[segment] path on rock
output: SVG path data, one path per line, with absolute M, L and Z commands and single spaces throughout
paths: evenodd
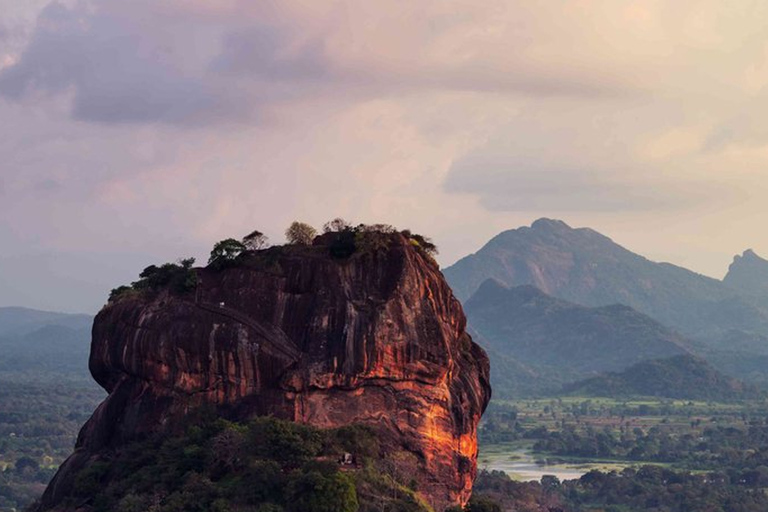
M 293 361 L 297 361 L 301 357 L 301 352 L 287 335 L 281 330 L 272 326 L 266 327 L 254 319 L 239 311 L 220 304 L 215 304 L 204 302 L 196 302 L 195 305 L 200 308 L 215 314 L 223 316 L 250 327 L 269 343 L 271 347 Z

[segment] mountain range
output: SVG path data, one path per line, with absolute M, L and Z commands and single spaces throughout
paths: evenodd
M 44 327 L 57 326 L 65 327 L 76 330 L 89 329 L 93 321 L 93 316 L 82 314 L 71 314 L 43 311 L 20 307 L 0 307 L 0 337 L 16 336 L 28 334 Z
M 509 288 L 491 278 L 484 282 L 477 291 L 465 304 L 465 310 L 475 338 L 491 355 L 493 385 L 495 396 L 513 396 L 530 392 L 554 392 L 563 384 L 605 372 L 622 370 L 637 362 L 689 353 L 686 339 L 650 318 L 627 306 L 618 304 L 594 308 L 583 306 L 549 296 L 534 286 L 526 285 Z M 520 377 L 509 381 L 510 372 Z
M 443 270 L 456 295 L 463 301 L 474 337 L 491 355 L 495 397 L 546 393 L 563 384 L 604 372 L 620 372 L 639 362 L 686 354 L 699 356 L 727 375 L 766 387 L 768 379 L 768 262 L 749 250 L 735 258 L 722 282 L 668 263 L 656 263 L 626 249 L 591 228 L 572 228 L 560 220 L 539 219 L 530 226 L 501 232 L 476 253 Z
M 589 228 L 574 229 L 560 220 L 539 219 L 530 226 L 501 232 L 475 253 L 464 258 L 443 271 L 459 299 L 466 302 L 486 279 L 492 278 L 508 286 L 533 285 L 550 295 L 586 306 L 603 306 L 617 303 L 629 306 L 688 336 L 710 336 L 733 330 L 768 335 L 768 301 L 760 301 L 733 285 L 751 280 L 743 276 L 755 271 L 739 262 L 732 265 L 731 277 L 720 281 L 668 263 L 657 263 L 624 248 L 605 236 Z
M 0 311 L 0 350 L 4 356 L 0 360 L 0 372 L 53 372 L 70 375 L 91 381 L 87 366 L 90 345 L 90 330 L 93 319 L 90 315 L 57 313 L 17 307 L 2 307 Z

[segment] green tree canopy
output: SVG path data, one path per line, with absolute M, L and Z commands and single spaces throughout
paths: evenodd
M 247 235 L 242 239 L 242 243 L 247 250 L 260 250 L 266 248 L 269 244 L 268 237 L 258 230 L 254 230 L 254 231 Z
M 336 232 L 341 232 L 347 230 L 351 228 L 351 224 L 342 218 L 337 218 L 325 223 L 323 227 L 323 233 Z
M 241 242 L 233 238 L 229 238 L 224 240 L 217 242 L 212 249 L 208 262 L 210 264 L 219 265 L 233 260 L 246 249 L 245 245 Z
M 307 245 L 311 245 L 313 240 L 317 233 L 313 227 L 305 223 L 294 221 L 287 229 L 285 233 L 286 238 L 289 244 Z

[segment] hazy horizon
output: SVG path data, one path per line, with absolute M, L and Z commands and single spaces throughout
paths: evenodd
M 768 3 L 563 1 L 541 4 L 507 1 L 398 3 L 288 0 L 280 2 L 141 0 L 128 3 L 115 0 L 0 0 L 0 213 L 0 304 L 70 312 L 96 312 L 112 287 L 132 281 L 146 265 L 195 255 L 202 264 L 215 241 L 261 229 L 277 244 L 292 219 L 319 226 L 337 215 L 355 222 L 385 222 L 430 236 L 438 244 L 443 267 L 475 251 L 496 234 L 546 216 L 597 230 L 633 252 L 720 279 L 734 256 L 749 248 L 768 257 L 768 239 L 761 235 L 768 220 L 768 125 L 761 117 L 768 103 Z
M 103 297 L 102 303 L 93 310 L 79 310 L 57 309 L 48 309 L 35 307 L 34 305 L 29 305 L 10 303 L 6 304 L 0 303 L 0 308 L 5 307 L 20 307 L 34 309 L 41 309 L 53 312 L 78 313 L 90 314 L 91 315 L 97 313 L 101 306 L 106 303 L 108 293 L 108 289 L 105 289 Z M 447 267 L 466 256 L 473 254 L 488 242 L 493 237 L 506 230 L 503 230 L 495 234 L 487 240 L 483 241 L 480 246 L 470 251 L 447 264 L 442 264 L 443 259 L 440 254 L 436 255 L 438 262 L 441 263 L 441 268 Z M 197 259 L 196 266 L 205 265 L 205 261 L 207 257 L 207 253 L 205 256 L 201 254 L 202 255 L 191 255 Z M 134 277 L 129 280 L 122 283 L 116 283 L 109 288 L 116 287 L 122 284 L 128 284 L 131 280 L 135 280 L 137 278 L 138 274 L 143 267 L 139 268 L 137 267 Z M 589 226 L 575 226 L 562 219 L 556 219 L 553 217 L 542 217 L 554 220 L 560 220 L 569 225 L 569 227 L 576 229 L 581 228 L 592 228 Z M 720 276 L 716 276 L 701 274 L 714 279 L 721 280 L 727 270 L 727 266 L 725 270 Z M 509 228 L 511 230 L 529 226 L 533 222 L 520 226 Z M 279 245 L 285 241 L 281 241 L 270 244 L 273 245 Z M 675 264 L 674 262 L 656 261 L 659 263 L 670 263 Z M 611 238 L 613 238 L 606 233 L 600 233 Z M 628 250 L 632 251 L 631 247 L 624 247 Z M 154 263 L 162 263 L 159 261 L 154 261 Z M 743 251 L 738 254 L 740 255 L 745 251 Z M 744 250 L 752 249 L 750 247 Z M 147 265 L 152 264 L 148 262 Z M 642 253 L 641 256 L 645 256 Z M 762 256 L 759 253 L 758 256 Z M 648 258 L 654 261 L 652 258 Z

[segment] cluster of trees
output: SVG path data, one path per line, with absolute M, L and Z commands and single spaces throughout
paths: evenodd
M 393 226 L 386 224 L 375 224 L 371 225 L 359 224 L 355 226 L 340 217 L 324 223 L 323 234 L 335 233 L 329 240 L 328 246 L 331 256 L 338 258 L 346 258 L 355 253 L 371 253 L 388 247 L 392 236 L 397 231 Z M 268 238 L 257 229 L 240 240 L 229 238 L 216 243 L 207 263 L 215 268 L 223 268 L 235 261 L 241 254 L 269 248 Z M 311 246 L 319 232 L 310 225 L 302 222 L 293 221 L 285 231 L 285 237 L 288 245 L 299 246 Z M 409 230 L 404 230 L 399 233 L 404 236 L 419 250 L 431 257 L 437 254 L 437 247 L 429 238 L 413 233 Z
M 330 252 L 333 257 L 340 258 L 346 258 L 355 253 L 372 253 L 388 248 L 393 235 L 399 232 L 390 224 L 359 224 L 354 226 L 339 217 L 323 225 L 323 233 L 338 233 L 330 245 Z M 438 253 L 437 247 L 429 238 L 413 233 L 409 230 L 401 230 L 400 234 L 408 239 L 412 245 L 424 254 L 432 258 Z
M 731 468 L 750 470 L 765 467 L 768 475 L 768 426 L 763 419 L 755 419 L 746 427 L 727 425 L 716 425 L 698 429 L 694 421 L 690 429 L 685 430 L 657 424 L 646 431 L 640 428 L 622 428 L 617 432 L 610 428 L 596 429 L 589 426 L 579 431 L 572 424 L 553 432 L 545 430 L 537 432 L 539 439 L 534 446 L 534 450 L 562 456 L 602 457 L 641 461 L 673 462 L 678 465 L 697 470 Z M 729 480 L 737 483 L 745 479 L 740 472 L 730 474 Z M 768 486 L 768 480 L 761 477 L 760 484 Z M 752 475 L 745 480 L 755 480 Z
M 177 262 L 148 266 L 141 272 L 138 281 L 112 289 L 108 301 L 113 302 L 123 298 L 164 289 L 181 294 L 194 290 L 197 284 L 197 274 L 193 268 L 195 258 L 181 258 Z M 323 224 L 323 233 L 337 233 L 330 242 L 328 248 L 332 257 L 345 258 L 357 252 L 362 253 L 375 252 L 389 246 L 392 234 L 397 232 L 394 227 L 385 224 L 363 225 L 353 226 L 342 218 L 337 218 Z M 269 248 L 269 238 L 257 229 L 240 239 L 230 238 L 219 241 L 213 246 L 208 259 L 208 265 L 216 270 L 231 266 L 243 253 L 251 253 Z M 290 224 L 285 233 L 287 244 L 295 246 L 312 246 L 318 231 L 310 225 L 302 222 L 295 221 Z M 419 250 L 430 257 L 437 255 L 437 247 L 429 238 L 404 230 L 400 232 Z
M 540 483 L 519 483 L 510 481 L 503 473 L 482 473 L 475 486 L 477 495 L 492 498 L 505 509 L 540 511 L 540 507 L 575 512 L 585 511 L 624 512 L 646 510 L 670 512 L 698 510 L 753 512 L 768 510 L 768 417 L 764 402 L 752 402 L 740 405 L 663 401 L 653 404 L 585 400 L 572 402 L 554 399 L 547 402 L 492 403 L 485 415 L 479 434 L 481 444 L 527 439 L 535 441 L 534 452 L 542 455 L 583 460 L 602 459 L 666 463 L 662 466 L 642 466 L 609 473 L 593 471 L 578 480 L 562 482 L 553 477 L 544 477 Z
M 379 510 L 427 512 L 411 491 L 382 467 L 379 440 L 369 427 L 353 425 L 333 430 L 321 430 L 308 426 L 263 416 L 244 423 L 233 423 L 221 419 L 207 418 L 190 418 L 190 425 L 183 436 L 171 438 L 156 437 L 124 447 L 108 461 L 92 463 L 76 475 L 74 490 L 64 506 L 71 506 L 88 501 L 95 512 L 134 512 L 153 510 L 158 512 L 235 511 L 286 512 L 373 512 Z M 355 471 L 345 471 L 338 461 L 343 453 L 353 453 L 359 464 Z
M 545 476 L 538 482 L 517 482 L 510 479 L 505 473 L 481 471 L 475 483 L 473 500 L 483 500 L 484 511 L 515 510 L 519 512 L 538 512 L 545 510 L 556 512 L 632 512 L 637 511 L 668 512 L 713 511 L 744 512 L 760 512 L 768 510 L 768 496 L 763 490 L 731 485 L 717 474 L 695 474 L 671 470 L 656 466 L 643 466 L 638 469 L 629 468 L 619 472 L 612 471 L 607 473 L 593 470 L 577 480 L 561 482 L 554 476 Z M 475 511 L 471 504 L 466 510 Z
M 167 289 L 174 293 L 182 294 L 195 289 L 197 282 L 197 275 L 193 268 L 195 258 L 180 258 L 176 263 L 165 263 L 159 266 L 151 265 L 145 268 L 139 275 L 139 279 L 129 285 L 121 286 L 112 290 L 109 298 L 110 302 L 129 296 L 133 296 L 147 292 L 155 292 L 161 289 Z

